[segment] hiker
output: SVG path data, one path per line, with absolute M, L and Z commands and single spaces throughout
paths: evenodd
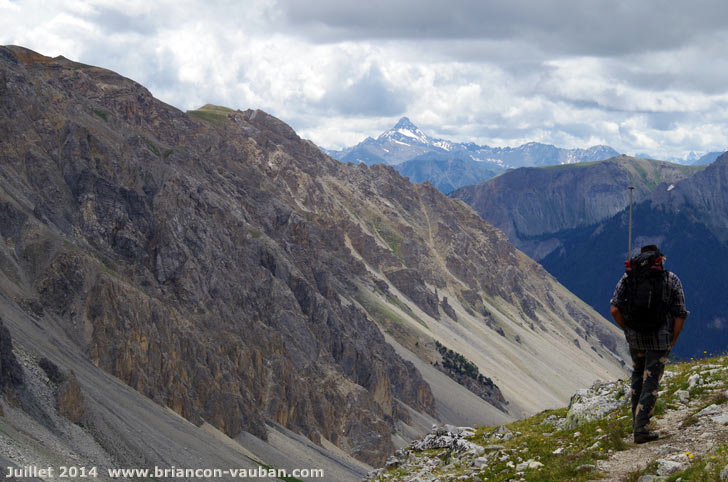
M 665 257 L 654 244 L 641 247 L 640 254 L 625 263 L 627 270 L 618 283 L 611 301 L 610 312 L 617 324 L 623 329 L 628 343 L 633 364 L 631 383 L 631 396 L 634 436 L 634 442 L 639 444 L 659 439 L 658 433 L 650 431 L 647 427 L 653 414 L 658 394 L 658 387 L 669 353 L 680 335 L 685 320 L 689 314 L 686 310 L 684 295 L 681 282 L 674 273 L 664 270 Z

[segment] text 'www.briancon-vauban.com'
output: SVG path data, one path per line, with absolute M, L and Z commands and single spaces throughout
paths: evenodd
M 110 468 L 100 469 L 96 467 L 67 466 L 53 467 L 23 466 L 25 467 L 6 467 L 5 478 L 29 478 L 88 479 L 92 480 L 98 478 L 103 471 L 110 478 L 137 478 L 202 479 L 231 478 L 235 479 L 258 478 L 283 479 L 287 478 L 302 479 L 319 479 L 324 477 L 324 469 L 295 469 L 291 471 L 260 466 L 253 468 L 230 468 L 226 469 L 212 468 L 180 468 L 173 466 L 169 467 L 139 468 Z

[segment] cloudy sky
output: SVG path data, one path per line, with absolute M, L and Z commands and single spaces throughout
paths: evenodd
M 57 55 L 114 70 L 147 86 L 157 98 L 184 110 L 211 103 L 239 109 L 260 108 L 288 122 L 303 136 L 326 148 L 342 148 L 388 129 L 404 115 L 431 136 L 495 146 L 516 146 L 532 140 L 572 148 L 605 143 L 626 154 L 646 153 L 658 158 L 684 157 L 689 153 L 728 150 L 728 2 L 721 0 L 543 0 L 185 0 L 163 1 L 135 0 L 0 0 L 0 44 L 19 44 L 49 56 Z

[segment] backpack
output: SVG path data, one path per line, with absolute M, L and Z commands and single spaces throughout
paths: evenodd
M 662 254 L 658 251 L 647 251 L 629 260 L 627 266 L 625 284 L 623 317 L 627 326 L 636 331 L 644 333 L 656 332 L 665 321 L 668 309 L 668 280 L 669 272 L 663 269 L 661 261 Z

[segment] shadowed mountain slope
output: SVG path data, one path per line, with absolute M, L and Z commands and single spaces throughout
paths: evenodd
M 476 185 L 463 187 L 450 195 L 468 203 L 488 222 L 503 230 L 514 244 L 534 259 L 539 260 L 560 247 L 557 233 L 594 224 L 615 215 L 629 204 L 629 186 L 634 185 L 634 201 L 638 202 L 647 197 L 661 185 L 665 188 L 699 171 L 702 167 L 687 166 L 652 160 L 620 156 L 604 161 L 538 168 L 523 168 L 509 171 L 493 179 Z
M 447 194 L 463 186 L 475 184 L 493 177 L 502 171 L 502 168 L 492 164 L 473 160 L 466 156 L 461 157 L 456 154 L 442 153 L 428 153 L 395 166 L 398 172 L 414 183 L 430 182 L 443 193 Z
M 728 284 L 727 270 L 728 248 L 728 155 L 723 155 L 704 170 L 678 183 L 671 189 L 661 188 L 634 206 L 633 226 L 635 249 L 644 244 L 657 243 L 668 258 L 667 268 L 677 273 L 683 284 L 690 315 L 680 340 L 673 352 L 680 357 L 702 356 L 706 353 L 722 353 L 728 341 L 728 303 L 725 294 Z M 626 250 L 628 226 L 628 209 L 598 224 L 559 234 L 564 249 L 555 251 L 542 260 L 543 264 L 566 285 L 606 316 L 608 310 L 608 303 L 617 280 L 622 272 Z M 587 266 L 575 267 L 571 260 L 588 255 L 593 261 Z

